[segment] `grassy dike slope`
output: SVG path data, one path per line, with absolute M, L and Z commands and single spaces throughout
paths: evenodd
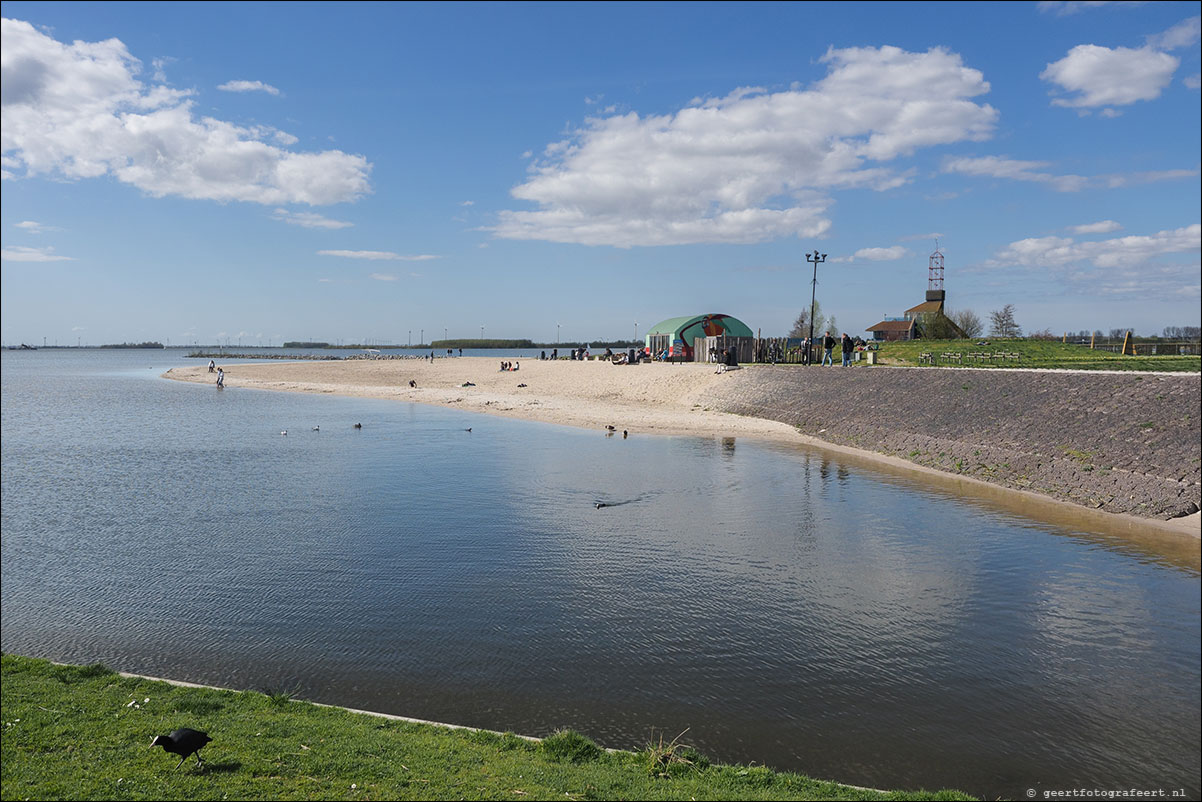
M 2 799 L 350 799 L 726 799 L 730 800 L 889 799 L 971 800 L 956 791 L 880 793 L 756 767 L 711 765 L 690 749 L 661 743 L 640 753 L 605 751 L 576 733 L 564 732 L 538 742 L 513 736 L 402 721 L 290 700 L 286 696 L 178 686 L 166 682 L 122 676 L 100 666 L 76 667 L 5 654 L 2 659 Z M 203 751 L 205 767 L 199 770 L 193 757 L 176 771 L 177 757 L 148 746 L 152 737 L 185 726 L 206 730 L 214 740 Z

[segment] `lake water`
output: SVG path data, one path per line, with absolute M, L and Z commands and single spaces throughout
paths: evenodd
M 189 362 L 180 351 L 42 351 L 3 353 L 1 645 L 4 651 L 238 688 L 290 690 L 317 701 L 532 735 L 570 726 L 606 746 L 635 748 L 679 735 L 716 761 L 758 763 L 872 787 L 955 787 L 988 797 L 1025 798 L 1025 790 L 1163 788 L 1199 798 L 1200 612 L 1198 566 L 1106 535 L 1037 521 L 812 451 L 739 439 L 621 436 L 397 402 L 227 389 L 162 380 L 163 370 Z

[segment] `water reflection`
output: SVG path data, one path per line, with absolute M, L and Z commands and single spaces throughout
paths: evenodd
M 758 762 L 876 787 L 955 786 L 986 796 L 1014 796 L 1039 783 L 1068 788 L 1080 777 L 1120 787 L 1172 783 L 1196 793 L 1199 746 L 1199 599 L 1197 565 L 1103 533 L 1022 518 L 991 500 L 935 488 L 821 452 L 724 438 L 600 437 L 590 432 L 387 402 L 203 388 L 150 380 L 118 358 L 97 383 L 95 365 L 68 369 L 50 359 L 35 370 L 17 371 L 4 357 L 2 638 L 5 650 L 238 687 L 293 687 L 320 701 L 531 734 L 572 726 L 610 746 L 639 747 L 657 732 L 681 732 L 715 759 Z

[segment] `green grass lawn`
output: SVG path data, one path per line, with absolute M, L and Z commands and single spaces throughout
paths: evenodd
M 5 654 L 2 659 L 2 799 L 348 799 L 634 799 L 638 800 L 703 799 L 913 799 L 956 800 L 972 798 L 954 791 L 879 793 L 759 767 L 713 765 L 689 747 L 659 742 L 640 752 L 606 752 L 578 733 L 561 732 L 538 743 L 518 736 L 411 723 L 289 700 L 286 695 L 180 687 L 158 681 L 123 677 L 100 666 L 74 667 Z M 153 736 L 181 727 L 205 730 L 214 740 L 203 749 L 204 768 L 192 757 L 177 770 L 178 757 L 149 746 Z
M 1000 339 L 990 337 L 973 340 L 920 340 L 882 343 L 877 359 L 882 365 L 919 366 L 919 354 L 926 352 L 932 353 L 941 367 L 954 363 L 940 358 L 945 352 L 960 353 L 962 357 L 961 365 L 967 367 L 1016 367 L 1058 369 L 1202 372 L 1202 356 L 1137 356 L 1123 355 L 1055 341 L 1020 339 Z M 969 355 L 975 353 L 1000 353 L 1019 354 L 1019 359 L 992 359 L 988 361 L 972 360 Z M 988 340 L 989 346 L 979 346 L 975 343 Z

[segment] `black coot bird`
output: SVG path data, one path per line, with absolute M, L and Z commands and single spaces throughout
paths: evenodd
M 179 768 L 189 755 L 196 754 L 198 766 L 204 766 L 199 753 L 202 748 L 212 740 L 206 733 L 188 728 L 181 728 L 173 731 L 168 735 L 160 735 L 153 738 L 151 746 L 161 746 L 168 752 L 182 756 L 180 762 L 175 768 Z

